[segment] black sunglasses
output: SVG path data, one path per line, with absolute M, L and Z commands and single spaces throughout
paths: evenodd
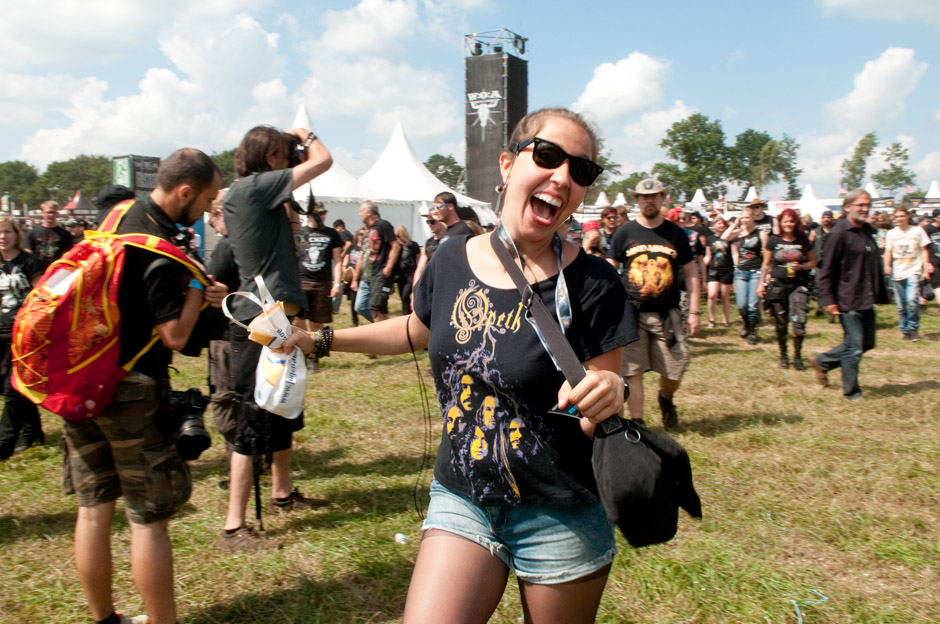
M 512 150 L 514 154 L 518 154 L 530 144 L 534 144 L 533 153 L 533 160 L 540 168 L 553 169 L 560 167 L 566 159 L 569 163 L 569 171 L 572 179 L 578 184 L 585 187 L 590 186 L 603 171 L 603 168 L 592 161 L 584 158 L 570 155 L 557 145 L 547 140 L 537 137 L 533 137 L 516 145 Z

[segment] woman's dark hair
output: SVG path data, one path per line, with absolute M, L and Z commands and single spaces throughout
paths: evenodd
M 808 236 L 806 232 L 805 226 L 800 218 L 799 214 L 794 210 L 790 208 L 783 209 L 778 217 L 779 221 L 782 224 L 783 217 L 789 217 L 793 219 L 795 223 L 794 228 L 794 234 L 797 241 L 803 243 L 808 242 Z
M 271 126 L 264 125 L 254 127 L 246 133 L 234 155 L 234 167 L 237 175 L 242 176 L 273 170 L 266 160 L 269 155 L 287 155 L 293 144 L 292 134 L 282 132 Z

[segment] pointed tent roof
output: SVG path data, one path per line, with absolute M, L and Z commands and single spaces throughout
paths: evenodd
M 611 203 L 605 191 L 601 191 L 594 203 L 595 206 L 611 206 Z
M 933 180 L 930 185 L 928 190 L 925 196 L 925 199 L 940 199 L 940 185 L 937 180 Z
M 879 198 L 880 196 L 876 188 L 872 182 L 869 182 L 865 187 L 866 192 L 870 198 L 875 199 Z
M 695 192 L 693 197 L 690 203 L 697 203 L 701 204 L 703 203 L 707 203 L 707 200 L 703 191 L 700 187 Z
M 744 200 L 745 202 L 749 202 L 755 199 L 758 199 L 758 195 L 755 188 L 752 186 L 750 186 L 746 196 Z
M 316 134 L 314 127 L 311 121 L 307 110 L 305 104 L 301 104 L 296 114 L 291 128 L 302 128 L 306 129 L 312 133 Z
M 76 215 L 89 215 L 97 213 L 97 208 L 88 201 L 84 196 L 81 190 L 78 190 L 73 197 L 62 209 L 63 211 L 70 212 Z
M 485 203 L 455 192 L 438 179 L 425 167 L 412 148 L 401 123 L 398 122 L 384 150 L 374 165 L 360 177 L 359 181 L 376 190 L 382 198 L 416 201 L 429 201 L 437 194 L 444 191 L 452 191 L 457 198 L 459 203 L 474 206 L 489 205 Z
M 614 207 L 626 206 L 628 205 L 627 201 L 623 192 L 619 192 L 617 195 L 615 200 L 613 204 Z
M 796 207 L 800 212 L 800 214 L 810 214 L 815 221 L 819 220 L 823 211 L 828 210 L 828 207 L 820 202 L 816 197 L 811 184 L 807 184 L 804 189 L 801 199 L 797 202 Z
M 358 180 L 335 160 L 330 169 L 312 180 L 309 184 L 312 188 L 314 195 L 319 198 L 328 197 L 338 201 L 349 201 L 360 202 L 366 199 L 384 199 L 373 189 Z M 295 194 L 307 195 L 307 186 L 305 185 L 296 190 Z

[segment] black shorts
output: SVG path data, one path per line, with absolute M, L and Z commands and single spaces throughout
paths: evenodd
M 370 294 L 368 304 L 369 311 L 375 311 L 384 314 L 388 314 L 388 300 L 394 285 L 393 280 L 385 277 L 380 271 L 371 275 L 370 284 Z
M 236 415 L 236 431 L 232 442 L 235 452 L 244 455 L 259 455 L 276 452 L 290 448 L 292 443 L 292 433 L 304 427 L 303 414 L 294 419 L 288 419 L 261 409 L 254 401 L 255 380 L 256 370 L 262 348 L 260 344 L 248 340 L 247 331 L 240 327 L 233 325 L 232 330 L 230 362 L 234 388 L 237 396 Z
M 327 324 L 332 322 L 332 301 L 330 294 L 332 287 L 332 282 L 317 282 L 301 280 L 301 286 L 307 300 L 307 305 L 309 312 L 301 314 L 301 318 L 304 318 L 315 323 Z
M 707 282 L 717 282 L 729 285 L 733 284 L 733 270 L 717 270 L 709 269 L 707 272 Z

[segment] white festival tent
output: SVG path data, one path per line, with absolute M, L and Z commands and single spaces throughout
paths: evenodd
M 802 215 L 808 214 L 812 216 L 813 220 L 818 223 L 821 217 L 822 212 L 830 208 L 818 200 L 816 197 L 811 184 L 807 184 L 800 199 L 796 204 L 796 207 Z
M 398 122 L 384 150 L 372 167 L 359 178 L 360 182 L 375 190 L 378 196 L 394 200 L 413 202 L 415 208 L 411 223 L 410 232 L 423 231 L 430 237 L 430 232 L 426 228 L 424 217 L 432 204 L 434 196 L 441 192 L 448 191 L 453 192 L 460 206 L 468 206 L 474 210 L 478 217 L 481 225 L 491 225 L 496 223 L 496 216 L 489 204 L 455 192 L 434 176 L 424 165 L 414 151 L 405 133 L 402 124 Z
M 745 197 L 744 202 L 748 203 L 754 199 L 758 199 L 758 195 L 756 191 L 755 187 L 751 186 L 748 191 Z
M 598 196 L 594 204 L 592 204 L 596 207 L 608 207 L 612 205 L 605 191 L 601 191 Z
M 928 190 L 925 196 L 925 199 L 940 199 L 940 184 L 937 180 L 933 180 L 930 185 Z
M 689 203 L 694 204 L 704 204 L 708 202 L 704 193 L 702 189 L 698 188 L 695 192 L 692 199 Z
M 614 207 L 625 207 L 629 205 L 623 192 L 619 192 L 617 195 L 615 200 L 613 204 Z
M 872 182 L 870 182 L 865 186 L 865 190 L 868 194 L 871 199 L 878 199 L 880 196 L 876 188 Z

